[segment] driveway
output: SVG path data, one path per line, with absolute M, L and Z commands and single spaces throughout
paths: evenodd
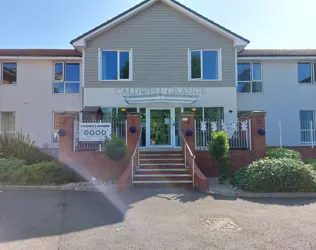
M 0 250 L 34 249 L 38 250 L 77 249 L 225 249 L 316 249 L 316 236 L 315 232 L 316 218 L 316 200 L 300 199 L 285 199 L 227 200 L 220 197 L 213 197 L 197 192 L 179 189 L 174 190 L 162 189 L 140 189 L 118 194 L 112 190 L 104 194 L 98 193 L 63 191 L 0 191 Z

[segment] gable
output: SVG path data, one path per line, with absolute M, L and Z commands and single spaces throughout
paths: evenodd
M 85 46 L 85 42 L 90 39 L 99 34 L 111 29 L 117 25 L 128 20 L 130 18 L 145 10 L 154 4 L 161 2 L 169 6 L 185 15 L 190 18 L 198 22 L 202 25 L 222 35 L 229 39 L 234 41 L 234 46 L 240 46 L 245 47 L 250 41 L 246 39 L 212 21 L 174 0 L 146 0 L 108 21 L 102 24 L 87 32 L 73 40 L 70 42 L 76 47 L 81 47 Z
M 127 48 L 130 46 L 135 49 L 154 50 L 154 47 L 159 48 L 166 47 L 175 49 L 177 48 L 228 48 L 233 49 L 233 41 L 222 35 L 212 30 L 208 29 L 194 20 L 186 16 L 167 5 L 161 2 L 158 2 L 125 21 L 108 30 L 102 32 L 97 35 L 92 37 L 86 41 L 86 48 L 110 48 L 114 49 L 117 45 L 120 48 Z M 158 46 L 157 41 L 161 44 Z

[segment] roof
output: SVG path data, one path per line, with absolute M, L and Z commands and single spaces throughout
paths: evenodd
M 20 57 L 81 57 L 81 53 L 73 49 L 0 49 L 0 56 L 11 57 L 9 56 Z
M 107 21 L 84 33 L 76 38 L 70 41 L 71 44 L 88 35 L 101 28 L 110 24 L 120 18 L 130 13 L 148 3 L 154 0 L 145 0 L 140 3 L 122 13 Z M 248 43 L 250 42 L 249 40 L 235 33 L 228 29 L 209 19 L 191 9 L 175 0 L 167 0 L 188 11 L 211 24 L 216 26 L 221 29 L 238 38 Z
M 101 107 L 99 106 L 86 106 L 86 108 L 85 106 L 81 112 L 102 112 Z
M 238 52 L 238 57 L 299 57 L 304 56 L 302 57 L 311 56 L 316 56 L 316 49 L 289 49 L 285 50 L 279 49 L 246 49 L 248 50 L 244 50 L 239 53 Z

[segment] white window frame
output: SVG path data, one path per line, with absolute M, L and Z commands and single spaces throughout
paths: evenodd
M 98 65 L 99 72 L 98 77 L 100 82 L 104 82 L 123 81 L 133 81 L 133 49 L 99 49 L 98 55 L 99 55 L 98 61 L 99 67 Z M 110 52 L 112 51 L 117 52 L 117 74 L 118 78 L 113 80 L 103 80 L 102 77 L 102 52 Z M 120 52 L 129 52 L 129 79 L 120 79 Z
M 314 65 L 316 62 L 316 61 L 298 61 L 297 64 L 297 76 L 298 84 L 301 85 L 307 85 L 316 84 L 314 77 L 315 72 L 314 71 Z M 309 83 L 300 83 L 298 79 L 299 78 L 298 71 L 298 65 L 300 64 L 309 64 L 310 66 L 311 82 Z
M 2 113 L 12 113 L 14 117 L 14 130 L 10 130 L 7 132 L 15 132 L 16 130 L 16 112 L 14 111 L 1 111 L 0 114 L 0 134 L 4 132 L 3 128 L 2 127 Z
M 18 62 L 16 61 L 4 61 L 0 62 L 0 79 L 1 83 L 0 85 L 5 86 L 16 86 L 18 83 Z M 4 84 L 3 81 L 3 74 L 4 70 L 3 69 L 3 65 L 6 63 L 15 63 L 16 65 L 16 84 Z
M 222 56 L 221 49 L 190 49 L 189 47 L 188 52 L 188 81 L 210 81 L 215 82 L 222 81 Z M 218 79 L 203 79 L 203 51 L 216 51 L 218 56 L 218 73 Z M 200 65 L 201 63 L 201 78 L 192 78 L 191 71 L 192 71 L 191 66 L 191 53 L 194 52 L 200 52 L 201 56 Z
M 250 84 L 250 92 L 236 92 L 239 94 L 259 94 L 263 93 L 263 72 L 262 63 L 260 62 L 245 62 L 241 61 L 237 63 L 237 89 L 238 87 L 239 82 L 251 83 Z M 250 64 L 250 81 L 238 81 L 238 64 Z M 253 75 L 253 64 L 260 64 L 261 71 L 260 80 L 254 80 Z M 253 92 L 253 88 L 252 83 L 254 82 L 261 82 L 262 86 L 262 91 L 260 92 Z
M 71 95 L 77 95 L 81 93 L 81 63 L 77 61 L 56 61 L 54 62 L 53 63 L 53 83 L 52 90 L 53 94 L 58 95 L 66 95 L 64 94 Z M 65 65 L 68 64 L 79 64 L 79 92 L 77 93 L 66 93 L 66 84 L 69 83 L 78 83 L 78 81 L 65 81 Z M 55 80 L 55 65 L 57 64 L 61 64 L 63 65 L 63 69 L 62 80 Z M 55 93 L 54 90 L 54 83 L 63 83 L 64 85 L 64 92 L 62 93 Z
M 315 110 L 309 109 L 307 110 L 299 110 L 299 115 L 300 117 L 300 113 L 303 111 L 308 112 L 312 112 L 313 114 L 313 121 L 312 119 L 313 125 L 313 141 L 315 145 L 314 136 L 315 138 L 316 128 L 316 114 Z M 302 121 L 299 116 L 300 127 L 300 138 L 301 144 L 309 144 L 312 142 L 310 141 L 303 141 L 302 138 L 302 132 L 306 133 L 306 134 L 310 135 L 310 133 L 311 129 L 302 129 L 301 123 Z M 310 84 L 309 82 L 308 84 Z

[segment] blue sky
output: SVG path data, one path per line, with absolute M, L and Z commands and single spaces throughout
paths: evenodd
M 14 0 L 1 2 L 1 8 L 0 23 L 2 24 L 0 44 L 0 48 L 71 48 L 69 41 L 83 33 L 140 2 L 140 0 L 54 0 Z M 182 3 L 214 21 L 252 41 L 246 48 L 287 49 L 296 48 L 301 49 L 316 48 L 315 16 L 316 0 L 178 0 Z

